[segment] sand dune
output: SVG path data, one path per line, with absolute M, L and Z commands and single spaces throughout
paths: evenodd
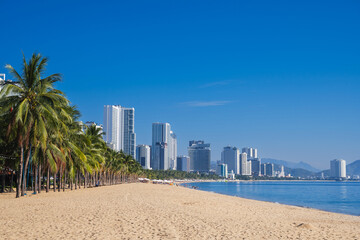
M 245 199 L 173 186 L 136 183 L 56 193 L 43 193 L 39 195 L 15 199 L 13 194 L 0 195 L 0 239 L 360 239 L 360 217 L 331 213 L 315 210 Z

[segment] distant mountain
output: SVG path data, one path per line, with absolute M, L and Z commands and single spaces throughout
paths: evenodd
M 360 160 L 357 160 L 347 165 L 347 175 L 351 175 L 349 176 L 356 175 L 360 175 Z
M 322 170 L 315 168 L 309 164 L 304 162 L 298 162 L 298 163 L 281 160 L 269 158 L 262 158 L 261 161 L 263 163 L 271 163 L 279 165 L 283 165 L 285 167 L 293 169 L 301 169 L 306 170 L 310 172 L 319 172 Z
M 315 174 L 314 172 L 306 170 L 307 169 L 297 168 L 294 169 L 284 166 L 284 169 L 285 175 L 292 174 L 290 175 L 296 178 L 298 177 L 302 178 L 306 178 L 312 176 L 316 175 Z M 281 166 L 285 164 L 283 164 L 279 165 L 274 163 L 274 170 L 277 171 L 281 171 Z

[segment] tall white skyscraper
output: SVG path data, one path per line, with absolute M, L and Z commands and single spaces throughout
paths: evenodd
M 174 170 L 178 169 L 177 168 L 176 163 L 177 165 L 177 138 L 175 134 L 175 133 L 172 132 L 174 131 L 170 131 L 170 139 L 169 150 L 169 154 L 170 168 Z
M 112 148 L 117 151 L 121 150 L 125 153 L 131 155 L 134 159 L 136 156 L 135 148 L 136 144 L 136 135 L 134 131 L 134 120 L 135 108 L 125 108 L 118 105 L 104 105 L 104 120 L 103 129 L 105 133 L 104 138 L 105 142 Z
M 346 178 L 346 161 L 342 159 L 336 159 L 331 161 L 330 162 L 330 176 L 334 178 Z
M 169 146 L 171 143 L 171 127 L 169 123 L 153 123 L 152 126 L 152 142 L 151 161 L 151 165 L 152 169 L 157 170 L 161 169 L 162 170 L 168 170 L 170 167 Z
M 240 154 L 240 175 L 251 175 L 251 161 L 248 161 L 247 158 L 247 154 L 248 153 L 244 152 Z
M 144 169 L 150 169 L 150 157 L 151 159 L 150 150 L 150 146 L 146 145 L 138 145 L 136 148 L 136 159 L 141 165 Z
M 228 171 L 232 171 L 236 174 L 240 174 L 240 162 L 239 149 L 235 147 L 227 146 L 226 148 L 225 146 L 221 154 L 221 162 L 225 164 L 227 164 Z

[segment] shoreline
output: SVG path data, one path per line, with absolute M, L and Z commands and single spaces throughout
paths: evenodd
M 316 239 L 357 239 L 360 234 L 360 218 L 355 216 L 328 212 L 319 210 L 255 200 L 203 191 L 194 191 L 188 188 L 167 185 L 144 183 L 132 183 L 77 190 L 28 196 L 20 199 L 14 199 L 12 194 L 0 195 L 0 208 L 2 212 L 0 238 L 5 239 L 62 239 L 77 238 L 102 239 L 106 238 L 115 239 L 223 239 Z
M 264 202 L 278 204 L 288 206 L 301 207 L 299 208 L 311 209 L 326 212 L 330 213 L 341 214 L 345 215 L 359 217 L 360 219 L 360 215 L 347 213 L 331 211 L 317 208 L 301 205 L 296 205 L 292 204 L 282 203 L 274 201 L 261 200 L 253 198 L 249 198 L 241 196 L 233 195 L 229 194 L 219 193 L 217 192 L 204 190 L 200 188 L 192 188 L 185 186 L 183 186 L 183 184 L 192 183 L 212 182 L 215 182 L 213 181 L 205 181 L 197 182 L 199 181 L 195 181 L 191 182 L 188 182 L 181 184 L 178 185 L 189 189 L 199 190 L 200 191 L 213 193 L 227 196 L 239 197 L 237 198 L 252 200 Z M 233 180 L 231 181 L 227 181 L 230 182 L 247 182 L 250 180 Z M 262 181 L 266 182 L 271 181 L 273 180 L 255 180 L 258 181 Z M 217 182 L 224 182 L 222 181 L 214 181 Z M 292 182 L 291 180 L 287 182 Z

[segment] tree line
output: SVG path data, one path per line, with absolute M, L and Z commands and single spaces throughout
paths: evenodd
M 8 176 L 10 191 L 12 191 L 12 184 L 16 184 L 16 197 L 24 196 L 31 186 L 33 193 L 49 192 L 50 190 L 57 191 L 68 189 L 77 189 L 97 186 L 117 184 L 123 182 L 136 180 L 138 176 L 143 174 L 140 164 L 129 155 L 115 151 L 108 147 L 102 137 L 102 130 L 94 125 L 88 127 L 79 122 L 80 113 L 76 106 L 72 106 L 63 92 L 55 88 L 55 84 L 62 79 L 61 74 L 54 74 L 44 77 L 48 59 L 38 54 L 33 54 L 28 61 L 23 57 L 21 73 L 17 71 L 10 65 L 5 66 L 14 80 L 1 83 L 0 100 L 0 169 L 3 175 L 2 187 L 5 191 L 5 177 Z

